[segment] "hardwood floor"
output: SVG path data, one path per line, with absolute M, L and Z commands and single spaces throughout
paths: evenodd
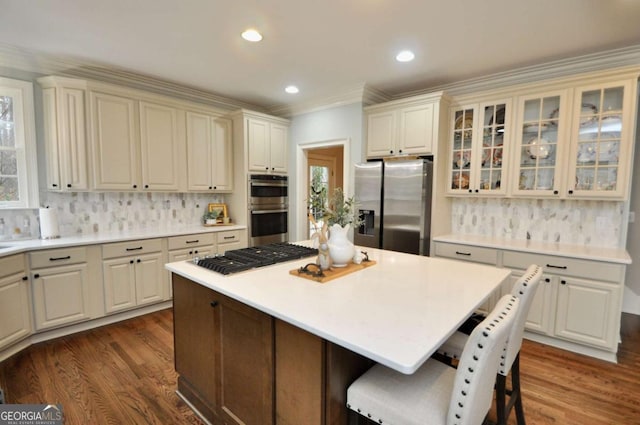
M 63 405 L 67 425 L 83 424 L 203 424 L 175 394 L 176 382 L 173 359 L 172 313 L 170 309 L 116 324 L 35 345 L 0 364 L 0 387 L 5 390 L 7 403 L 59 403 Z M 529 425 L 563 424 L 588 425 L 613 424 L 627 425 L 640 424 L 640 317 L 624 314 L 622 331 L 623 341 L 619 351 L 619 364 L 612 364 L 525 340 L 521 353 L 521 377 L 526 418 Z M 515 424 L 515 416 L 512 412 L 509 424 Z

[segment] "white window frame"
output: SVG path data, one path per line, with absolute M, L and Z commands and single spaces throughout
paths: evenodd
M 14 115 L 18 177 L 19 201 L 0 201 L 0 209 L 38 208 L 38 185 L 35 120 L 33 85 L 31 82 L 0 77 L 0 94 L 12 96 L 14 100 Z

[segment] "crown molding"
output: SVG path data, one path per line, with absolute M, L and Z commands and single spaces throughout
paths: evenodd
M 448 84 L 440 85 L 393 95 L 393 99 L 398 99 L 425 94 L 435 91 L 444 91 L 450 95 L 457 96 L 487 90 L 493 90 L 523 84 L 533 83 L 551 79 L 574 76 L 578 74 L 607 70 L 624 67 L 640 66 L 640 45 L 633 46 L 553 61 L 531 66 L 524 67 Z
M 385 102 L 391 100 L 391 96 L 384 92 L 364 83 L 360 83 L 340 91 L 334 95 L 317 97 L 303 102 L 273 106 L 267 109 L 269 113 L 279 116 L 290 118 L 294 116 L 323 110 L 356 103 L 360 103 L 364 106 L 376 103 Z
M 26 50 L 0 43 L 0 66 L 42 75 L 55 75 L 93 80 L 151 92 L 172 97 L 204 104 L 229 111 L 241 108 L 262 111 L 266 110 L 261 106 L 229 98 L 193 87 L 121 69 L 110 67 L 108 68 L 100 64 L 44 54 Z

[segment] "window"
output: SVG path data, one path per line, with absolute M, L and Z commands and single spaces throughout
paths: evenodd
M 33 90 L 31 82 L 0 78 L 0 208 L 33 208 L 37 206 L 37 167 L 33 97 Z

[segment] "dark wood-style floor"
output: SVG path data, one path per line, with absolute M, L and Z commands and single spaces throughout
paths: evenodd
M 175 395 L 176 381 L 173 360 L 172 310 L 165 310 L 116 324 L 35 345 L 0 364 L 0 387 L 5 390 L 7 403 L 59 403 L 63 405 L 67 424 L 202 424 L 186 405 Z M 591 425 L 608 424 L 625 425 L 640 424 L 640 317 L 624 314 L 623 319 L 623 341 L 619 353 L 619 364 L 612 364 L 525 340 L 521 354 L 521 374 L 526 417 L 528 425 L 559 424 Z M 513 413 L 508 423 L 516 424 Z

